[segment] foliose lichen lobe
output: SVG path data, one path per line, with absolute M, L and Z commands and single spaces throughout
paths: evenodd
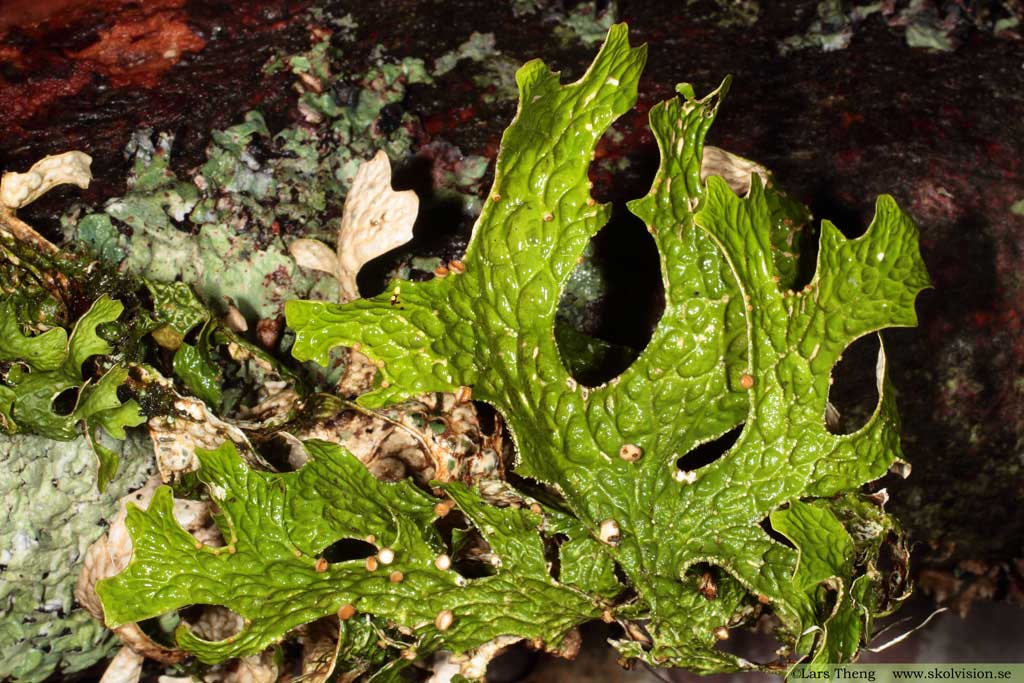
M 772 609 L 789 654 L 818 663 L 850 660 L 871 633 L 871 619 L 902 597 L 888 594 L 877 566 L 878 544 L 853 537 L 845 525 L 861 485 L 878 478 L 901 457 L 898 420 L 882 353 L 879 360 L 877 409 L 865 427 L 850 436 L 833 436 L 824 426 L 830 371 L 847 343 L 884 327 L 915 324 L 914 297 L 928 283 L 912 222 L 885 196 L 865 237 L 847 241 L 830 223 L 823 224 L 817 273 L 803 290 L 792 292 L 792 242 L 783 227 L 802 212 L 756 174 L 742 199 L 718 176 L 702 180 L 703 141 L 727 87 L 698 100 L 691 89 L 651 110 L 651 125 L 663 156 L 651 192 L 629 206 L 647 224 L 660 252 L 666 310 L 647 347 L 616 380 L 594 387 L 582 386 L 570 375 L 554 332 L 559 295 L 589 241 L 609 218 L 609 208 L 592 199 L 586 173 L 596 144 L 609 125 L 633 105 L 647 51 L 629 46 L 624 25 L 614 26 L 593 65 L 579 81 L 566 85 L 540 61 L 529 62 L 517 74 L 521 105 L 502 141 L 494 180 L 461 266 L 423 283 L 393 282 L 381 296 L 340 305 L 295 300 L 284 305 L 297 359 L 326 363 L 334 346 L 356 346 L 379 365 L 380 383 L 358 401 L 373 409 L 425 392 L 467 393 L 498 408 L 517 444 L 519 474 L 556 486 L 563 501 L 529 501 L 529 507 L 495 507 L 461 483 L 439 485 L 489 544 L 492 572 L 470 580 L 440 567 L 437 559 L 453 550 L 432 528 L 437 501 L 407 483 L 378 483 L 352 455 L 329 443 L 308 441 L 309 462 L 295 473 L 271 474 L 250 470 L 230 445 L 200 454 L 199 476 L 223 510 L 223 528 L 234 552 L 198 548 L 170 516 L 170 492 L 158 493 L 148 510 L 128 513 L 137 553 L 125 571 L 98 587 L 112 624 L 144 619 L 198 601 L 227 606 L 247 621 L 233 639 L 211 643 L 179 628 L 178 643 L 206 662 L 257 652 L 299 625 L 346 607 L 401 625 L 413 655 L 443 649 L 462 652 L 509 635 L 557 645 L 573 626 L 602 614 L 645 625 L 617 645 L 626 656 L 708 672 L 748 669 L 757 666 L 716 647 L 723 633 Z M 317 557 L 338 539 L 372 537 L 380 550 L 376 562 L 350 561 L 324 566 Z M 742 425 L 738 440 L 720 459 L 678 477 L 680 456 Z M 549 574 L 543 540 L 559 533 L 565 538 L 560 577 Z M 713 601 L 692 572 L 702 564 L 718 574 Z M 776 541 L 762 526 L 767 519 L 790 543 Z M 881 510 L 873 510 L 877 527 L 895 526 Z M 842 587 L 831 611 L 827 586 Z M 616 600 L 627 586 L 635 597 Z

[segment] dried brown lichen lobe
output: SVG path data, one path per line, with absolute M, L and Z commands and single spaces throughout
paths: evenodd
M 320 241 L 304 238 L 293 241 L 288 248 L 299 265 L 329 273 L 337 279 L 339 284 L 339 302 L 353 301 L 359 298 L 356 276 L 367 262 L 408 242 L 413 236 L 412 230 L 418 210 L 419 200 L 415 192 L 409 190 L 397 192 L 392 189 L 390 161 L 385 151 L 378 151 L 374 157 L 360 165 L 346 198 L 334 253 Z
M 70 151 L 60 154 L 47 156 L 37 162 L 26 172 L 5 172 L 0 179 L 0 229 L 8 233 L 17 240 L 33 246 L 44 254 L 55 254 L 58 248 L 15 215 L 18 209 L 29 205 L 54 188 L 64 184 L 72 184 L 84 189 L 88 188 L 92 179 L 91 170 L 92 157 L 80 151 Z
M 88 188 L 92 178 L 90 167 L 93 159 L 82 151 L 72 151 L 45 157 L 33 165 L 29 171 L 22 173 L 10 172 L 4 173 L 0 182 L 0 204 L 12 210 L 19 209 L 30 204 L 55 187 L 64 184 L 73 184 L 83 189 Z

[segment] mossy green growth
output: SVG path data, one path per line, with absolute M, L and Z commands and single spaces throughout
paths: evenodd
M 379 387 L 358 400 L 366 407 L 380 407 L 420 393 L 472 387 L 472 396 L 500 410 L 518 447 L 518 474 L 553 486 L 563 498 L 532 511 L 491 506 L 461 484 L 443 487 L 489 544 L 497 567 L 485 578 L 462 578 L 431 563 L 445 547 L 433 527 L 432 499 L 410 485 L 375 482 L 343 449 L 318 442 L 307 443 L 313 461 L 295 473 L 267 474 L 249 470 L 229 446 L 202 455 L 199 475 L 225 514 L 220 520 L 229 549 L 202 548 L 172 520 L 169 489 L 161 490 L 148 511 L 131 510 L 129 524 L 136 550 L 128 569 L 98 586 L 111 625 L 140 620 L 197 602 L 227 605 L 247 620 L 234 638 L 211 644 L 181 629 L 178 643 L 207 661 L 256 652 L 297 626 L 346 605 L 401 626 L 411 652 L 466 651 L 500 635 L 539 639 L 555 647 L 567 629 L 601 614 L 637 624 L 617 646 L 623 654 L 661 666 L 683 666 L 706 673 L 785 665 L 752 663 L 716 647 L 726 631 L 771 609 L 780 624 L 778 636 L 789 654 L 817 663 L 849 660 L 870 635 L 870 618 L 888 608 L 876 540 L 865 541 L 848 526 L 863 512 L 854 491 L 883 475 L 901 457 L 898 416 L 880 352 L 877 409 L 862 430 L 840 437 L 827 432 L 824 420 L 832 368 L 849 342 L 885 327 L 915 324 L 914 298 L 928 283 L 914 225 L 889 197 L 879 199 L 875 220 L 863 237 L 850 241 L 824 222 L 816 273 L 805 289 L 790 291 L 793 266 L 777 231 L 780 194 L 753 175 L 748 194 L 741 199 L 717 176 L 701 181 L 702 144 L 725 89 L 698 100 L 690 89 L 652 109 L 649 119 L 663 157 L 651 192 L 629 206 L 649 227 L 661 257 L 666 309 L 648 345 L 623 374 L 602 386 L 583 387 L 566 368 L 553 332 L 560 294 L 580 255 L 611 213 L 591 198 L 587 173 L 598 140 L 611 123 L 633 105 L 647 50 L 629 46 L 625 25 L 614 26 L 593 65 L 579 81 L 566 85 L 539 60 L 518 71 L 520 110 L 503 137 L 494 181 L 466 254 L 464 271 L 421 283 L 393 282 L 382 296 L 341 305 L 292 300 L 285 308 L 297 358 L 325 363 L 333 347 L 355 345 L 381 365 Z M 393 551 L 399 583 L 352 560 L 317 571 L 317 559 L 332 542 L 371 535 Z M 742 425 L 737 442 L 718 460 L 692 471 L 679 468 L 680 456 Z M 559 578 L 549 574 L 543 542 L 564 535 Z M 777 541 L 764 529 L 768 519 L 791 543 Z M 699 580 L 704 572 L 718 575 L 713 593 Z M 874 527 L 885 528 L 890 518 L 876 509 Z
M 119 439 L 125 439 L 125 428 L 138 425 L 145 421 L 135 400 L 122 401 L 117 395 L 117 389 L 128 377 L 128 367 L 122 363 L 110 363 L 96 379 L 83 376 L 83 365 L 90 357 L 111 354 L 115 348 L 97 332 L 101 325 L 116 322 L 124 308 L 121 303 L 104 295 L 97 300 L 75 325 L 70 336 L 64 328 L 54 327 L 41 334 L 30 336 L 22 332 L 14 300 L 10 298 L 0 301 L 0 362 L 4 363 L 0 379 L 0 426 L 8 435 L 18 432 L 33 433 L 61 440 L 69 440 L 78 436 L 80 425 L 94 445 L 99 460 L 98 483 L 101 491 L 116 473 L 119 461 L 118 455 L 95 440 L 98 428 Z M 74 397 L 66 409 L 55 404 L 62 394 Z

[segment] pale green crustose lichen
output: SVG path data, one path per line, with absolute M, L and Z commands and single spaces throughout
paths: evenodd
M 85 669 L 109 655 L 119 642 L 106 628 L 74 603 L 73 594 L 80 564 L 88 546 L 104 532 L 104 522 L 117 512 L 119 498 L 140 486 L 148 476 L 151 460 L 147 457 L 148 443 L 134 436 L 121 445 L 110 445 L 124 457 L 126 463 L 121 473 L 103 493 L 97 492 L 95 455 L 84 437 L 61 443 L 35 434 L 0 437 L 0 496 L 5 502 L 0 518 L 0 679 L 11 677 L 23 683 L 36 683 L 57 672 L 72 673 Z

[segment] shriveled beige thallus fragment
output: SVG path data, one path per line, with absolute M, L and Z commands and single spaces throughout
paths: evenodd
M 741 196 L 745 196 L 749 193 L 752 174 L 757 174 L 765 186 L 771 182 L 771 173 L 762 165 L 717 147 L 706 145 L 703 150 L 700 176 L 703 183 L 711 176 L 721 176 L 735 193 Z
M 145 658 L 126 645 L 118 652 L 110 662 L 99 683 L 137 683 L 141 677 L 143 663 Z
M 73 184 L 83 189 L 87 188 L 91 180 L 90 166 L 93 158 L 81 151 L 71 151 L 60 154 L 48 156 L 37 162 L 25 173 L 5 172 L 0 180 L 0 203 L 9 209 L 18 209 L 28 205 L 53 188 L 62 184 Z
M 356 276 L 365 263 L 411 240 L 413 227 L 418 210 L 418 198 L 412 190 L 396 192 L 391 188 L 391 168 L 387 155 L 381 150 L 369 161 L 363 162 L 358 170 L 346 199 L 334 253 L 327 245 L 317 240 L 301 239 L 292 242 L 289 249 L 299 266 L 327 272 L 339 280 L 339 301 L 346 302 L 359 298 Z
M 88 187 L 92 178 L 90 168 L 92 160 L 90 156 L 80 151 L 71 151 L 56 155 L 47 156 L 35 164 L 26 173 L 6 172 L 0 178 L 0 229 L 12 235 L 17 239 L 33 246 L 42 252 L 51 254 L 57 251 L 57 247 L 51 243 L 30 226 L 14 216 L 17 210 L 33 202 L 54 187 L 64 184 L 73 184 L 84 189 Z

